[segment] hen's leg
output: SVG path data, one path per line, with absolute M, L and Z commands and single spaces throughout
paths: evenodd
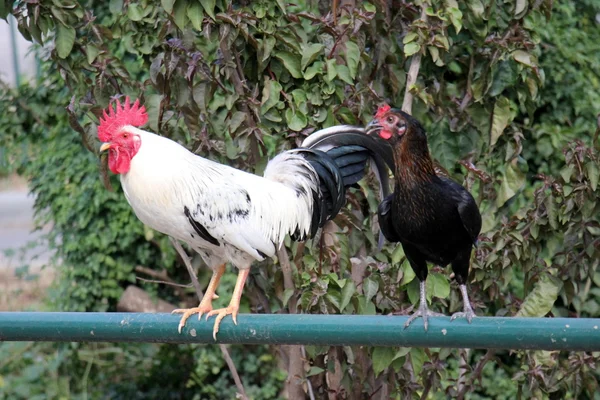
M 403 248 L 406 256 L 415 274 L 419 280 L 420 288 L 420 302 L 418 310 L 414 312 L 406 322 L 404 326 L 406 329 L 418 316 L 423 318 L 425 332 L 428 328 L 428 317 L 433 316 L 443 316 L 443 314 L 430 311 L 427 305 L 426 292 L 426 280 L 428 273 L 427 264 L 423 255 L 419 249 L 409 244 L 403 244 Z
M 219 330 L 219 326 L 222 319 L 231 313 L 233 321 L 237 326 L 237 316 L 242 293 L 245 283 L 251 269 L 247 268 L 239 271 L 234 291 L 228 307 L 211 311 L 207 314 L 206 318 L 217 314 L 214 324 L 213 331 L 213 337 L 216 341 L 216 336 Z
M 459 317 L 465 317 L 470 324 L 475 316 L 476 317 L 469 300 L 468 292 L 467 288 L 465 284 L 461 284 L 460 289 L 463 299 L 464 306 L 463 307 L 463 311 L 454 313 L 451 317 L 451 321 Z
M 444 314 L 439 313 L 431 311 L 427 306 L 426 291 L 426 284 L 425 280 L 420 281 L 420 300 L 419 309 L 412 314 L 405 324 L 403 328 L 407 328 L 416 318 L 421 317 L 423 318 L 424 328 L 426 332 L 428 328 L 428 317 L 439 316 L 444 316 Z
M 452 269 L 455 274 L 455 278 L 459 285 L 463 300 L 463 311 L 452 314 L 451 320 L 461 317 L 465 317 L 470 324 L 472 319 L 476 316 L 470 303 L 466 284 L 468 277 L 472 247 L 470 244 L 464 250 L 460 251 L 456 259 L 452 263 Z
M 213 310 L 212 305 L 212 300 L 219 297 L 215 293 L 221 278 L 225 271 L 225 264 L 222 264 L 213 270 L 211 279 L 204 295 L 198 307 L 186 309 L 177 309 L 172 311 L 172 313 L 179 313 L 183 314 L 178 327 L 179 334 L 180 333 L 186 322 L 189 317 L 197 313 L 199 319 L 205 313 L 207 313 Z

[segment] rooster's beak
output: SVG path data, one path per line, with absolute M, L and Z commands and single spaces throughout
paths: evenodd
M 103 143 L 100 148 L 99 151 L 101 153 L 111 148 L 112 143 L 106 142 L 108 143 Z

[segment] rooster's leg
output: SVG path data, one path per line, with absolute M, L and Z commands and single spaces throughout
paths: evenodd
M 421 317 L 423 318 L 425 332 L 428 328 L 428 317 L 439 316 L 444 316 L 444 314 L 439 313 L 431 311 L 427 306 L 426 291 L 426 281 L 420 281 L 420 302 L 419 309 L 413 313 L 405 323 L 404 328 L 407 328 L 416 318 Z
M 213 273 L 205 294 L 202 299 L 198 307 L 187 309 L 177 309 L 171 312 L 174 313 L 179 313 L 183 314 L 180 320 L 178 328 L 179 333 L 181 333 L 182 329 L 185 325 L 188 318 L 197 313 L 199 319 L 205 313 L 207 313 L 213 310 L 212 305 L 212 300 L 219 297 L 215 293 L 221 278 L 225 271 L 225 264 L 222 264 L 213 270 Z
M 233 321 L 237 326 L 237 316 L 241 297 L 244 285 L 249 274 L 250 270 L 249 268 L 240 270 L 237 279 L 235 287 L 230 303 L 228 307 L 211 311 L 207 314 L 206 318 L 211 317 L 209 316 L 217 315 L 214 325 L 213 332 L 213 337 L 216 341 L 216 336 L 219 330 L 219 326 L 222 319 L 231 313 Z
M 458 312 L 454 313 L 451 317 L 451 321 L 459 317 L 465 317 L 470 324 L 472 320 L 476 316 L 474 312 L 470 303 L 467 288 L 465 284 L 461 284 L 460 289 L 463 299 L 464 306 L 462 312 Z

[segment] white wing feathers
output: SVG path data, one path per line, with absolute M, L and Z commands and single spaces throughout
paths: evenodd
M 130 172 L 121 176 L 122 186 L 129 202 L 140 220 L 152 228 L 186 242 L 193 246 L 211 266 L 230 261 L 240 268 L 248 268 L 253 259 L 261 260 L 266 256 L 273 256 L 287 234 L 298 232 L 306 235 L 310 229 L 313 206 L 313 191 L 319 191 L 317 174 L 306 159 L 292 151 L 282 153 L 269 162 L 263 178 L 195 155 L 175 142 L 151 133 L 131 128 L 141 136 L 142 146 L 132 161 Z

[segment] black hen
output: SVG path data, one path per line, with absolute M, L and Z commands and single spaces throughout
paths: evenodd
M 442 266 L 451 265 L 462 294 L 464 302 L 464 311 L 453 314 L 452 319 L 465 316 L 470 323 L 475 315 L 470 304 L 466 285 L 469 271 L 471 253 L 481 228 L 481 218 L 477 205 L 469 192 L 462 186 L 446 177 L 438 175 L 429 153 L 426 134 L 420 123 L 414 118 L 398 109 L 382 106 L 378 111 L 374 119 L 367 127 L 367 134 L 377 135 L 391 145 L 394 161 L 395 188 L 393 193 L 385 198 L 378 208 L 379 221 L 383 234 L 390 242 L 401 242 L 407 259 L 420 282 L 420 308 L 406 321 L 405 328 L 417 317 L 423 317 L 425 330 L 428 325 L 427 316 L 439 315 L 430 311 L 427 306 L 425 282 L 428 274 L 427 261 Z

